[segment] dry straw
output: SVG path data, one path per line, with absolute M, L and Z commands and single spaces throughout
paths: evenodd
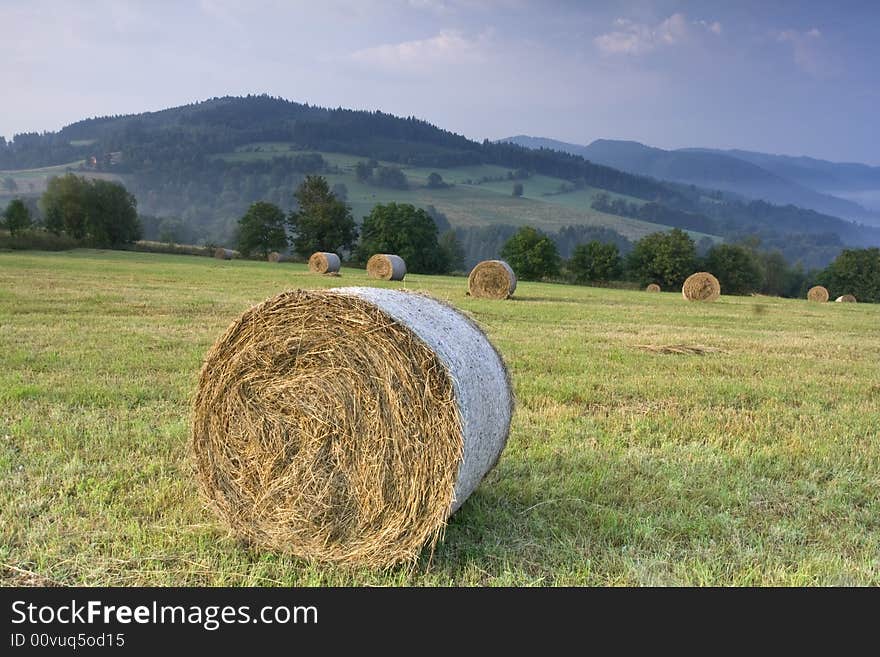
M 479 263 L 473 268 L 468 277 L 468 291 L 469 295 L 477 298 L 506 299 L 511 297 L 516 289 L 517 279 L 512 269 L 506 262 L 499 260 L 487 260 Z
M 376 567 L 414 560 L 426 544 L 432 547 L 442 533 L 448 516 L 462 504 L 497 460 L 506 442 L 512 409 L 512 395 L 504 363 L 477 325 L 453 308 L 424 295 L 374 288 L 340 288 L 326 291 L 293 291 L 280 294 L 243 313 L 209 350 L 200 378 L 193 411 L 192 446 L 200 486 L 215 510 L 236 535 L 255 544 L 312 560 Z
M 697 272 L 688 277 L 683 284 L 682 291 L 683 296 L 686 300 L 693 301 L 702 301 L 709 302 L 717 300 L 721 294 L 721 288 L 718 279 L 710 273 L 706 272 Z
M 309 271 L 313 273 L 324 274 L 330 274 L 339 272 L 341 264 L 340 258 L 337 254 L 328 252 L 316 252 L 311 255 L 308 262 Z
M 659 292 L 661 291 L 661 287 L 657 284 L 655 283 L 651 283 L 645 288 L 647 292 Z
M 376 279 L 384 280 L 399 281 L 403 280 L 406 274 L 406 265 L 404 260 L 399 256 L 391 254 L 375 254 L 368 260 L 366 268 L 369 277 Z
M 856 297 L 851 294 L 846 294 L 840 296 L 836 298 L 835 302 L 848 303 L 856 303 L 857 301 Z
M 214 252 L 214 257 L 218 259 L 226 260 L 230 260 L 234 257 L 234 252 L 232 249 L 228 249 L 220 247 L 217 247 Z
M 829 293 L 827 289 L 821 285 L 817 285 L 810 288 L 807 293 L 807 299 L 810 301 L 823 303 L 829 301 Z

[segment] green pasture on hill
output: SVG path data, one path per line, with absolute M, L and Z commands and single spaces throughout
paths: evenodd
M 124 252 L 82 250 L 62 253 L 0 253 L 0 582 L 6 584 L 125 585 L 848 585 L 880 582 L 880 305 L 820 303 L 760 297 L 724 297 L 712 304 L 687 303 L 676 293 L 652 293 L 521 282 L 512 301 L 496 302 L 465 297 L 465 278 L 408 275 L 402 287 L 435 294 L 474 316 L 509 364 L 518 402 L 509 443 L 497 467 L 452 519 L 432 558 L 386 572 L 338 569 L 249 548 L 230 538 L 199 498 L 187 453 L 190 400 L 205 351 L 236 316 L 255 303 L 288 288 L 376 284 L 357 269 L 343 269 L 341 279 L 308 275 L 304 266 Z M 703 354 L 661 353 L 670 344 L 703 348 Z

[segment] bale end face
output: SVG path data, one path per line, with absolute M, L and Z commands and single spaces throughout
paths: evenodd
M 820 285 L 811 287 L 808 291 L 807 296 L 808 301 L 823 303 L 829 301 L 829 293 L 827 289 Z
M 311 273 L 324 274 L 330 274 L 337 273 L 342 265 L 340 259 L 337 254 L 329 252 L 316 252 L 310 256 L 308 263 L 308 268 Z
M 682 294 L 685 299 L 689 301 L 698 301 L 709 302 L 717 300 L 721 294 L 721 287 L 717 278 L 709 272 L 698 272 L 688 277 L 685 281 L 682 288 Z
M 651 283 L 644 289 L 648 292 L 659 292 L 661 291 L 661 287 L 657 284 L 655 283 Z
M 506 262 L 499 260 L 487 260 L 479 263 L 473 268 L 468 277 L 468 292 L 470 296 L 477 298 L 500 299 L 507 299 L 511 297 L 516 289 L 517 279 L 512 269 Z
M 195 399 L 192 426 L 192 450 L 201 487 L 214 509 L 235 534 L 261 546 L 313 560 L 377 567 L 415 560 L 423 547 L 436 542 L 451 511 L 463 502 L 498 457 L 506 440 L 512 398 L 503 363 L 481 332 L 459 312 L 431 298 L 393 290 L 346 288 L 327 291 L 286 292 L 253 308 L 238 318 L 208 352 Z
M 392 254 L 375 254 L 368 260 L 366 268 L 369 277 L 380 280 L 393 281 L 399 281 L 403 280 L 406 274 L 406 265 L 404 260 L 399 256 Z

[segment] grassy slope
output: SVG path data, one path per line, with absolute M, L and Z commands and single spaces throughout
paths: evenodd
M 16 192 L 9 192 L 4 188 L 0 189 L 0 199 L 42 194 L 46 189 L 48 182 L 51 178 L 65 175 L 68 171 L 88 178 L 97 178 L 124 182 L 123 177 L 116 174 L 87 171 L 80 171 L 79 168 L 83 163 L 82 159 L 71 163 L 39 168 L 18 170 L 0 170 L 0 180 L 10 176 L 16 183 L 17 187 Z
M 513 181 L 475 183 L 483 177 L 505 177 L 510 168 L 491 165 L 480 165 L 442 169 L 402 167 L 410 183 L 410 190 L 387 189 L 358 183 L 353 172 L 356 162 L 365 158 L 350 154 L 321 153 L 328 163 L 339 168 L 341 173 L 324 176 L 332 183 L 344 183 L 348 189 L 348 201 L 357 220 L 367 215 L 375 204 L 394 201 L 411 203 L 422 207 L 433 205 L 447 216 L 454 227 L 503 223 L 519 226 L 530 225 L 554 232 L 565 225 L 589 225 L 611 228 L 634 240 L 652 232 L 669 228 L 665 226 L 599 212 L 590 207 L 594 195 L 603 190 L 589 189 L 563 194 L 555 194 L 563 180 L 538 174 L 524 181 L 524 198 L 513 198 L 512 192 Z M 252 161 L 294 154 L 286 143 L 264 142 L 241 147 L 237 152 L 217 156 L 230 161 Z M 452 188 L 436 190 L 424 187 L 429 174 L 436 170 Z M 640 199 L 612 193 L 611 197 L 618 197 L 632 203 L 643 203 Z M 691 232 L 697 240 L 703 233 Z
M 187 456 L 189 401 L 205 349 L 242 310 L 284 288 L 367 283 L 362 271 L 345 269 L 341 280 L 307 276 L 303 266 L 112 252 L 80 251 L 60 254 L 0 254 L 0 497 L 0 571 L 3 583 L 130 584 L 867 584 L 880 584 L 880 440 L 880 333 L 880 306 L 726 297 L 711 305 L 686 304 L 679 296 L 522 282 L 513 302 L 490 302 L 465 298 L 463 278 L 408 276 L 405 287 L 437 294 L 476 316 L 510 365 L 519 403 L 509 444 L 498 466 L 452 520 L 429 568 L 425 557 L 414 571 L 349 572 L 246 549 L 231 540 L 199 503 Z M 701 356 L 663 355 L 639 350 L 638 345 L 695 343 L 723 350 Z

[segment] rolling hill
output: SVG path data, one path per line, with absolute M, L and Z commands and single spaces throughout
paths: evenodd
M 0 141 L 0 202 L 15 196 L 38 196 L 49 177 L 70 170 L 81 175 L 111 177 L 124 183 L 136 196 L 148 239 L 171 234 L 177 239 L 199 243 L 231 243 L 237 221 L 252 201 L 269 200 L 288 210 L 294 206 L 293 191 L 307 174 L 323 174 L 351 206 L 358 221 L 378 202 L 400 201 L 431 209 L 440 229 L 454 229 L 468 250 L 468 261 L 497 255 L 497 248 L 516 227 L 529 224 L 556 236 L 564 256 L 578 239 L 610 239 L 623 245 L 654 231 L 680 226 L 705 243 L 757 234 L 767 248 L 780 248 L 789 259 L 802 260 L 806 266 L 822 266 L 845 245 L 862 246 L 880 243 L 880 233 L 816 211 L 738 200 L 692 186 L 666 182 L 586 160 L 577 154 L 505 143 L 473 141 L 413 117 L 403 118 L 379 112 L 322 108 L 265 96 L 215 98 L 189 105 L 133 115 L 89 118 L 52 133 L 16 135 L 12 142 Z M 395 171 L 400 184 L 388 185 L 377 179 L 359 179 L 356 164 L 369 161 L 380 170 Z M 446 184 L 429 186 L 428 175 L 439 172 Z M 512 196 L 514 182 L 524 185 L 522 197 Z M 741 169 L 756 166 L 728 157 Z

